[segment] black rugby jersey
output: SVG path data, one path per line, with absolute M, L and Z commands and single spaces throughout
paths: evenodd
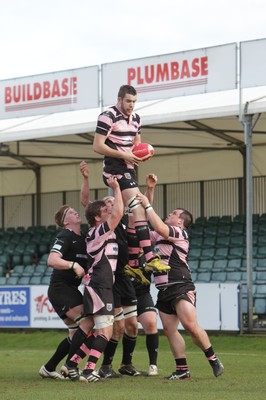
M 82 234 L 78 235 L 69 229 L 62 229 L 57 235 L 52 245 L 50 252 L 56 252 L 62 254 L 62 259 L 69 261 L 76 262 L 82 266 L 86 272 L 87 268 L 87 256 L 85 236 Z M 81 284 L 82 278 L 78 278 L 73 270 L 61 270 L 53 269 L 50 284 L 61 283 L 65 283 L 77 287 Z

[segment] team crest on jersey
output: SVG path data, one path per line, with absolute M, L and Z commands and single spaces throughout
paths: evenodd
M 113 305 L 112 307 L 112 303 L 107 303 L 106 306 L 106 308 L 108 312 L 112 311 Z
M 124 176 L 126 179 L 131 179 L 131 177 L 130 173 L 125 173 Z

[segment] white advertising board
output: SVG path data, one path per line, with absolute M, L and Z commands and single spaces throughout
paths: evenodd
M 265 72 L 266 66 L 266 39 L 257 40 L 242 42 L 240 44 L 240 87 L 243 88 L 251 87 L 262 86 L 266 85 L 266 76 Z
M 56 72 L 7 80 L 0 81 L 0 119 L 8 118 L 21 117 L 62 112 L 90 108 L 95 108 L 99 106 L 99 66 L 92 66 L 94 67 L 83 68 Z
M 159 99 L 219 91 L 235 89 L 237 82 L 237 44 L 234 43 L 225 45 L 188 51 L 145 58 L 105 64 L 102 65 L 102 88 L 103 106 L 116 104 L 117 94 L 120 86 L 126 84 L 134 86 L 138 94 L 138 101 L 147 101 Z

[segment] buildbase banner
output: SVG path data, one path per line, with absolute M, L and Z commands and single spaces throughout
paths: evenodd
M 237 43 L 225 45 L 158 56 L 146 58 L 106 64 L 102 64 L 102 97 L 104 106 L 115 104 L 117 98 L 117 94 L 120 86 L 126 84 L 134 86 L 138 94 L 138 101 L 146 101 L 174 97 L 235 89 L 237 84 Z
M 95 108 L 99 106 L 99 66 L 95 66 L 85 68 L 62 71 L 7 80 L 0 81 L 0 118 L 6 118 L 21 117 L 62 112 L 90 108 Z

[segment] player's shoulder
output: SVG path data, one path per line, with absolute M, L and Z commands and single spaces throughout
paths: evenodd
M 100 117 L 105 117 L 109 118 L 113 120 L 117 116 L 118 110 L 115 106 L 111 106 L 113 107 L 109 107 L 100 114 Z

